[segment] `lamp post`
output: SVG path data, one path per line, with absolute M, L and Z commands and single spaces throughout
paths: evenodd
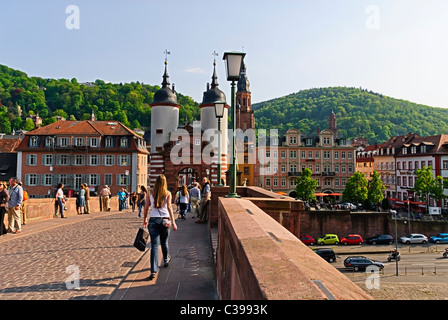
M 230 177 L 230 189 L 229 194 L 225 197 L 236 198 L 240 198 L 236 192 L 237 176 L 236 153 L 236 143 L 235 139 L 236 125 L 236 119 L 235 96 L 235 81 L 239 81 L 241 70 L 243 60 L 246 54 L 239 52 L 225 52 L 223 58 L 226 62 L 226 66 L 227 80 L 231 82 L 231 100 L 232 118 L 231 118 L 233 129 L 232 135 L 233 153 L 233 160 L 231 164 Z
M 218 187 L 222 187 L 223 186 L 221 182 L 221 164 L 222 160 L 221 149 L 222 136 L 221 131 L 221 119 L 222 119 L 224 115 L 225 105 L 226 103 L 222 101 L 218 101 L 214 103 L 216 119 L 217 117 L 218 121 L 218 156 L 217 173 L 217 177 L 218 181 L 217 185 Z

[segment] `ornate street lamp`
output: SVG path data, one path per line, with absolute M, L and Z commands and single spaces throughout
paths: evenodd
M 236 119 L 235 96 L 235 81 L 238 81 L 240 77 L 243 60 L 246 54 L 239 52 L 225 52 L 223 58 L 226 62 L 226 66 L 227 80 L 231 82 L 231 97 L 232 119 L 231 119 L 233 127 L 232 137 L 233 149 L 233 160 L 231 164 L 230 177 L 230 189 L 229 193 L 226 197 L 240 198 L 236 192 L 237 177 L 236 150 L 235 131 L 236 133 Z
M 222 187 L 223 186 L 221 182 L 221 164 L 222 160 L 221 149 L 222 136 L 221 131 L 221 120 L 223 117 L 226 104 L 226 102 L 222 101 L 218 101 L 214 103 L 215 111 L 215 115 L 218 120 L 218 160 L 217 171 L 218 181 L 217 185 L 218 187 Z

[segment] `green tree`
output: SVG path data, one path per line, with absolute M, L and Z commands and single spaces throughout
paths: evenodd
M 411 189 L 420 199 L 424 199 L 426 203 L 426 212 L 429 213 L 429 207 L 430 197 L 436 201 L 447 198 L 444 194 L 444 189 L 448 188 L 448 182 L 440 176 L 434 177 L 432 171 L 432 166 L 426 167 L 417 170 L 417 176 L 414 185 Z
M 368 207 L 370 207 L 370 204 L 379 205 L 379 203 L 383 201 L 384 197 L 384 193 L 385 187 L 377 171 L 373 171 L 373 174 L 370 181 L 368 183 L 368 192 L 367 197 Z
M 359 172 L 355 172 L 348 180 L 345 188 L 343 192 L 343 199 L 353 202 L 357 204 L 360 202 L 364 203 L 367 199 L 368 195 L 368 182 L 364 175 Z
M 315 191 L 318 186 L 318 182 L 314 179 L 310 176 L 312 176 L 312 172 L 310 169 L 306 168 L 302 171 L 301 176 L 299 176 L 296 180 L 296 188 L 295 188 L 297 195 L 298 198 L 306 202 L 311 202 L 316 200 L 316 198 L 314 194 Z
M 26 120 L 23 126 L 23 130 L 27 131 L 31 131 L 35 129 L 35 127 L 34 123 L 32 119 L 26 119 Z

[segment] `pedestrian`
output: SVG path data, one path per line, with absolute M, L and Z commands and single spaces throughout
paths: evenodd
M 8 231 L 5 226 L 4 223 L 4 217 L 6 213 L 6 207 L 9 200 L 9 194 L 7 190 L 7 187 L 5 182 L 0 182 L 0 236 L 7 233 Z
M 100 192 L 100 198 L 102 202 L 102 211 L 110 211 L 110 197 L 111 193 L 109 188 L 108 185 L 105 185 L 103 189 Z
M 145 206 L 146 200 L 148 193 L 147 188 L 141 184 L 140 189 L 141 190 L 138 196 L 138 201 L 137 203 L 139 208 L 138 217 L 139 218 L 141 218 L 143 210 Z
M 195 218 L 195 213 L 196 215 L 196 217 L 199 218 L 199 208 L 201 197 L 201 192 L 199 188 L 198 187 L 199 183 L 195 182 L 194 181 L 193 186 L 190 191 L 190 200 L 191 208 L 192 218 Z
M 180 219 L 185 220 L 188 207 L 189 199 L 189 193 L 186 185 L 183 185 L 180 190 L 179 197 L 180 213 Z
M 201 196 L 201 202 L 199 211 L 200 211 L 198 220 L 196 220 L 196 223 L 206 223 L 206 222 L 208 218 L 208 214 L 207 209 L 208 211 L 208 205 L 211 198 L 211 193 L 210 182 L 205 176 L 203 179 L 202 193 Z
M 119 207 L 119 211 L 121 211 L 125 208 L 126 194 L 123 188 L 121 188 L 117 194 L 118 196 Z
M 170 226 L 165 224 L 164 222 L 170 222 L 174 232 L 178 229 L 175 221 L 171 203 L 172 197 L 171 192 L 168 191 L 166 178 L 163 174 L 157 177 L 153 191 L 147 194 L 144 210 L 144 222 L 143 226 L 148 228 L 150 236 L 151 242 L 150 263 L 151 273 L 148 279 L 151 280 L 155 277 L 159 269 L 159 245 L 161 246 L 164 262 L 164 267 L 168 267 L 170 260 L 168 240 L 170 232 Z M 150 206 L 151 208 L 148 222 L 147 220 L 148 210 Z
M 84 183 L 85 195 L 85 214 L 90 214 L 90 202 L 89 204 L 90 198 L 90 190 L 87 183 Z
M 22 221 L 22 225 L 25 225 L 26 223 L 27 210 L 26 205 L 27 204 L 26 200 L 28 200 L 29 196 L 26 190 L 24 188 L 23 190 L 23 201 L 21 207 L 21 213 Z M 19 182 L 19 187 L 20 185 L 23 189 L 23 184 L 20 180 Z
M 8 216 L 8 231 L 11 233 L 16 234 L 21 232 L 21 217 L 20 211 L 21 205 L 23 201 L 23 191 L 22 187 L 18 185 L 18 179 L 16 178 L 9 179 L 9 183 L 10 189 L 9 187 Z
M 64 216 L 65 203 L 65 199 L 64 195 L 63 190 L 64 185 L 61 183 L 59 183 L 57 187 L 56 197 L 55 200 L 57 201 L 60 215 L 61 215 L 61 218 L 66 218 L 68 217 Z
M 133 213 L 135 210 L 135 208 L 137 203 L 137 199 L 138 197 L 136 191 L 133 191 L 131 194 L 129 200 L 130 198 L 130 203 L 132 210 Z
M 77 191 L 76 190 L 74 195 L 76 199 L 76 211 L 78 215 L 82 214 L 80 212 L 80 192 Z
M 176 205 L 176 213 L 179 212 L 180 204 L 180 188 L 178 188 L 178 190 L 176 192 L 175 196 L 174 201 Z
M 84 184 L 81 184 L 80 188 L 79 197 L 79 206 L 80 210 L 79 214 L 84 214 L 85 212 L 85 198 L 86 192 Z

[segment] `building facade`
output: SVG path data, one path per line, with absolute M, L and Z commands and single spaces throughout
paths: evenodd
M 87 183 L 93 194 L 100 191 L 104 185 L 109 185 L 114 195 L 123 187 L 133 192 L 141 185 L 147 185 L 147 175 L 148 153 L 144 139 L 119 122 L 111 121 L 96 121 L 92 119 L 84 121 L 59 121 L 36 129 L 27 133 L 17 148 L 17 176 L 23 182 L 31 198 L 46 197 L 51 197 L 53 190 L 58 183 L 63 183 L 69 196 L 80 189 L 80 184 Z
M 349 178 L 354 173 L 356 166 L 355 148 L 343 138 L 339 137 L 334 112 L 329 117 L 329 129 L 318 130 L 316 135 L 305 135 L 296 129 L 289 129 L 280 143 L 276 146 L 277 139 L 271 140 L 269 145 L 258 147 L 258 155 L 266 157 L 260 161 L 256 169 L 256 183 L 261 187 L 277 192 L 281 192 L 295 197 L 296 179 L 306 167 L 312 171 L 312 176 L 318 183 L 317 192 L 334 193 L 342 193 Z

